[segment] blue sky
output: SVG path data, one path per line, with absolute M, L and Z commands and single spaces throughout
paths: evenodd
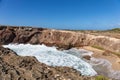
M 120 27 L 120 0 L 0 0 L 0 24 L 5 25 L 10 25 L 27 26 L 31 26 L 42 27 L 60 29 L 95 29 L 99 30 L 115 28 L 116 27 Z

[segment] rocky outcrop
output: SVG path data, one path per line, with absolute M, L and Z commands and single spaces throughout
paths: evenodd
M 16 53 L 11 50 L 7 48 L 0 47 L 0 80 L 95 80 L 95 78 L 93 77 L 89 77 L 81 76 L 80 72 L 78 72 L 75 70 L 71 68 L 65 67 L 51 67 L 37 61 L 38 60 L 34 57 L 27 56 L 25 57 L 18 56 Z
M 115 52 L 120 53 L 120 39 L 113 38 L 104 36 L 97 36 L 83 33 L 70 31 L 59 30 L 49 29 L 38 28 L 22 27 L 15 27 L 7 26 L 9 27 L 4 26 L 0 26 L 0 44 L 17 43 L 23 43 L 40 44 L 45 44 L 49 46 L 57 46 L 59 48 L 68 49 L 74 47 L 89 46 L 89 45 L 91 46 L 96 45 L 94 46 L 99 46 L 107 50 L 109 50 Z
M 7 29 L 3 30 L 1 30 L 0 33 L 0 42 L 3 43 L 7 44 L 12 42 L 15 37 L 15 33 Z

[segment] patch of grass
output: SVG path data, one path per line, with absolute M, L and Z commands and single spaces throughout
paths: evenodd
M 110 53 L 117 55 L 119 57 L 120 57 L 120 53 L 112 52 Z
M 106 31 L 115 32 L 116 32 L 120 33 L 120 28 L 113 28 L 115 29 L 108 30 Z
M 105 49 L 99 46 L 95 45 L 91 46 L 94 48 L 96 48 L 101 50 L 105 50 Z
M 96 75 L 95 80 L 109 80 L 109 79 L 105 77 L 100 75 L 101 76 L 97 76 Z

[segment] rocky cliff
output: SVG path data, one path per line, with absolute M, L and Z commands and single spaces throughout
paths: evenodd
M 93 45 L 98 46 L 104 48 L 104 49 L 119 53 L 120 53 L 120 39 L 113 38 L 104 36 L 97 36 L 83 33 L 70 31 L 61 30 L 47 29 L 39 28 L 23 27 L 4 26 L 0 26 L 0 44 L 18 43 L 23 43 L 40 44 L 45 44 L 49 46 L 57 46 L 59 48 L 68 49 L 72 47 L 79 47 L 86 46 L 90 45 L 91 46 L 95 46 Z
M 0 45 L 12 43 L 23 43 L 28 44 L 26 43 L 35 44 L 45 44 L 49 46 L 56 46 L 59 48 L 68 49 L 74 47 L 78 47 L 91 45 L 97 45 L 105 48 L 106 49 L 111 50 L 116 52 L 120 52 L 120 48 L 119 50 L 120 45 L 120 41 L 119 39 L 102 36 L 96 36 L 88 34 L 81 33 L 70 31 L 59 30 L 47 29 L 40 28 L 22 27 L 4 26 L 0 26 Z M 96 77 L 92 77 L 82 76 L 81 73 L 71 68 L 67 67 L 52 67 L 44 64 L 40 62 L 34 57 L 27 56 L 23 57 L 24 56 L 19 56 L 13 51 L 7 48 L 2 48 L 4 47 L 0 46 L 0 80 L 96 80 Z M 107 79 L 103 78 L 101 79 L 105 79 L 105 80 Z

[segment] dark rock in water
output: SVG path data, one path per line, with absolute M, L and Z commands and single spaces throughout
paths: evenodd
M 77 71 L 71 68 L 67 67 L 51 67 L 37 61 L 38 60 L 34 57 L 27 56 L 25 57 L 18 56 L 16 53 L 11 50 L 7 48 L 0 47 L 0 80 L 87 80 L 85 79 L 90 80 L 94 79 L 94 77 L 85 77 L 81 76 L 80 72 Z
M 87 55 L 85 55 L 82 57 L 88 60 L 90 60 L 91 56 Z

